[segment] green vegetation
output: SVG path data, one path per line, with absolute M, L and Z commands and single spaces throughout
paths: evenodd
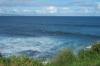
M 0 66 L 43 66 L 42 62 L 38 60 L 34 60 L 30 58 L 29 58 L 26 56 L 21 56 L 19 57 L 14 56 L 7 58 L 1 57 L 0 60 Z
M 26 56 L 22 56 L 18 57 L 14 56 L 6 58 L 7 57 L 2 57 L 0 54 L 0 66 L 100 66 L 100 42 L 96 42 L 98 43 L 93 44 L 91 48 L 89 49 L 85 49 L 81 50 L 78 54 L 74 54 L 74 52 L 70 50 L 66 49 L 61 50 L 61 53 L 59 53 L 54 57 L 52 58 L 54 59 L 50 59 L 48 63 L 43 63 L 42 61 L 34 59 L 32 59 Z

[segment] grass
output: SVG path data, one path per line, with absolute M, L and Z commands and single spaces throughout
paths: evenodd
M 96 42 L 98 43 L 93 44 L 91 48 L 89 49 L 85 49 L 84 51 L 84 49 L 79 52 L 78 54 L 74 54 L 74 52 L 72 50 L 64 49 L 60 51 L 61 52 L 56 55 L 56 56 L 49 60 L 49 62 L 45 64 L 45 63 L 42 62 L 44 61 L 33 59 L 32 59 L 26 56 L 22 56 L 16 57 L 17 56 L 7 57 L 2 57 L 1 55 L 0 60 L 0 66 L 100 66 L 100 42 Z
M 19 57 L 14 56 L 7 58 L 1 57 L 0 60 L 0 66 L 43 66 L 42 62 L 38 60 L 34 60 L 26 56 L 21 56 Z

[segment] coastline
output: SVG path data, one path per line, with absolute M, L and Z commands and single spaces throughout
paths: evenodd
M 27 66 L 85 66 L 83 65 L 88 66 L 96 66 L 100 65 L 99 60 L 100 62 L 100 42 L 96 42 L 98 43 L 93 43 L 95 44 L 91 45 L 91 49 L 90 47 L 86 50 L 81 50 L 77 55 L 72 52 L 74 51 L 67 49 L 60 50 L 62 51 L 56 55 L 56 56 L 51 59 L 50 59 L 47 61 L 45 61 L 37 59 L 32 59 L 26 56 L 18 56 L 4 57 L 1 56 L 0 59 L 0 65 L 3 66 L 13 66 L 11 65 L 16 66 L 24 66 L 22 65 Z

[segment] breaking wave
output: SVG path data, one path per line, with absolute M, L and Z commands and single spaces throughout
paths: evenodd
M 67 48 L 65 47 L 70 48 L 71 48 L 75 50 L 76 51 L 78 51 L 83 48 L 87 46 L 92 42 L 98 41 L 96 40 L 98 39 L 93 40 L 95 39 L 91 39 L 86 37 L 79 37 L 71 36 L 73 37 L 68 36 L 66 37 L 62 36 L 64 37 L 60 36 L 48 36 L 32 37 L 13 37 L 7 36 L 9 37 L 5 36 L 7 37 L 4 36 L 1 36 L 0 39 L 0 51 L 2 54 L 8 56 L 6 55 L 20 54 L 24 54 L 22 53 L 29 55 L 27 56 L 35 57 L 33 56 L 38 57 L 50 57 L 54 55 L 56 51 L 57 52 L 59 49 L 63 48 Z

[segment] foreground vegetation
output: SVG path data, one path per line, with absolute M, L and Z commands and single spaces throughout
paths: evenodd
M 25 56 L 15 57 L 17 56 L 7 57 L 9 58 L 3 57 L 1 55 L 0 60 L 0 66 L 100 66 L 100 42 L 98 42 L 94 44 L 90 47 L 92 48 L 86 49 L 81 50 L 78 54 L 75 54 L 73 51 L 66 49 L 61 50 L 61 53 L 58 53 L 57 56 L 56 56 L 52 59 L 49 60 L 48 63 L 43 63 L 43 61 L 29 58 Z

